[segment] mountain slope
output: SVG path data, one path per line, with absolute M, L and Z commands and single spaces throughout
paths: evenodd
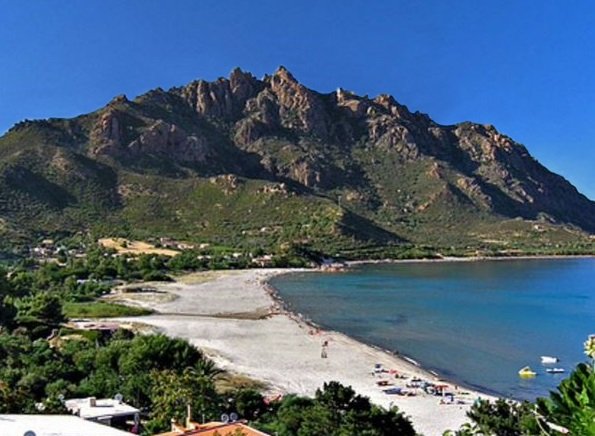
M 284 67 L 260 80 L 238 69 L 214 82 L 197 81 L 168 91 L 155 89 L 131 101 L 121 95 L 96 112 L 72 118 L 20 122 L 0 139 L 0 230 L 10 237 L 92 229 L 101 234 L 127 233 L 141 237 L 164 235 L 238 245 L 268 245 L 294 241 L 311 244 L 325 251 L 406 243 L 510 249 L 521 246 L 589 243 L 588 233 L 595 232 L 595 204 L 579 193 L 569 182 L 540 165 L 524 147 L 490 126 L 466 123 L 449 126 L 438 125 L 425 114 L 413 113 L 386 94 L 370 99 L 339 89 L 331 94 L 318 94 L 299 83 Z

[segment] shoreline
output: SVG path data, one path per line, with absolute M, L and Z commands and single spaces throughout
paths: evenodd
M 505 398 L 500 394 L 480 386 L 474 386 L 460 380 L 456 380 L 442 374 L 439 368 L 430 368 L 412 357 L 397 350 L 392 350 L 339 331 L 318 324 L 305 315 L 295 310 L 281 297 L 278 289 L 270 283 L 271 279 L 287 275 L 302 273 L 328 273 L 317 269 L 288 269 L 288 271 L 275 274 L 262 281 L 263 287 L 270 296 L 272 300 L 280 305 L 281 312 L 298 323 L 302 323 L 309 327 L 343 335 L 348 338 L 378 351 L 392 356 L 397 359 L 402 359 L 426 373 L 428 377 L 434 378 L 492 398 Z M 460 260 L 465 261 L 465 258 L 455 258 L 451 259 L 439 259 L 439 261 L 452 262 L 457 262 Z M 391 261 L 385 263 L 415 263 L 415 261 L 403 260 L 396 260 L 396 262 Z M 369 264 L 367 261 L 362 261 L 354 266 Z M 370 264 L 380 264 L 381 262 L 374 262 Z M 352 268 L 349 264 L 347 269 Z
M 491 395 L 451 382 L 423 367 L 413 359 L 358 340 L 340 332 L 324 329 L 311 322 L 303 315 L 289 311 L 269 281 L 272 277 L 291 273 L 316 271 L 305 269 L 253 269 L 192 275 L 192 282 L 179 282 L 157 285 L 159 293 L 153 302 L 147 295 L 140 295 L 141 301 L 130 301 L 131 294 L 121 294 L 127 301 L 120 302 L 153 308 L 157 314 L 140 317 L 119 318 L 120 322 L 134 322 L 148 325 L 170 336 L 187 339 L 224 370 L 265 382 L 270 395 L 293 393 L 310 397 L 326 382 L 334 380 L 351 387 L 359 394 L 369 397 L 373 403 L 386 407 L 397 406 L 412 422 L 416 430 L 428 436 L 441 435 L 447 429 L 456 430 L 467 420 L 466 413 L 476 398 L 493 399 Z M 453 402 L 444 403 L 444 397 L 431 395 L 412 385 L 416 379 L 427 380 L 453 393 Z M 402 389 L 414 396 L 388 394 L 383 391 L 388 388 Z M 266 317 L 240 318 L 236 314 L 266 313 Z M 323 349 L 328 345 L 328 358 L 321 358 L 321 345 Z M 178 297 L 163 299 L 163 291 Z M 383 371 L 375 371 L 378 364 Z
M 281 303 L 284 309 L 290 314 L 298 314 L 303 322 L 319 328 L 330 329 L 330 327 L 320 326 L 314 321 L 299 313 L 283 300 L 278 291 L 269 281 L 273 278 L 302 272 L 314 272 L 328 274 L 338 274 L 351 270 L 355 267 L 369 265 L 390 265 L 424 263 L 461 263 L 501 261 L 554 260 L 595 259 L 595 255 L 591 254 L 582 255 L 530 255 L 508 256 L 471 256 L 467 257 L 451 256 L 436 258 L 392 259 L 375 259 L 348 261 L 344 262 L 345 267 L 338 271 L 326 271 L 319 269 L 289 270 L 284 273 L 280 273 L 270 277 L 265 285 L 271 288 L 272 298 Z M 441 373 L 441 369 L 429 367 L 411 357 L 396 350 L 388 349 L 369 342 L 362 338 L 354 337 L 342 332 L 336 332 L 345 335 L 356 341 L 400 359 L 404 359 L 432 376 L 467 389 L 492 398 L 503 398 L 513 401 L 521 401 L 523 400 L 508 397 L 504 394 L 482 386 L 474 385 Z
M 432 370 L 427 368 L 411 357 L 403 354 L 399 352 L 384 348 L 375 344 L 369 343 L 354 337 L 346 333 L 330 329 L 317 323 L 308 317 L 295 310 L 281 297 L 278 289 L 270 283 L 270 279 L 287 275 L 306 272 L 320 272 L 319 270 L 295 269 L 291 269 L 288 271 L 272 275 L 261 282 L 262 286 L 270 296 L 272 300 L 280 306 L 280 313 L 287 316 L 298 323 L 302 323 L 307 327 L 335 333 L 343 335 L 353 340 L 382 352 L 404 360 L 424 371 L 428 372 L 431 376 L 443 378 L 439 374 Z
M 326 274 L 338 274 L 352 270 L 356 267 L 370 265 L 426 264 L 439 263 L 466 263 L 499 261 L 497 262 L 512 261 L 524 261 L 575 260 L 595 259 L 595 255 L 591 254 L 579 255 L 533 255 L 511 256 L 480 256 L 458 257 L 454 256 L 437 258 L 391 259 L 376 259 L 349 261 L 344 262 L 344 268 L 333 271 L 326 271 L 319 268 L 306 270 L 305 272 L 316 272 Z M 429 366 L 397 350 L 390 349 L 367 341 L 366 339 L 339 332 L 359 342 L 400 359 L 404 359 L 426 372 L 437 378 L 492 398 L 501 398 L 512 401 L 523 401 L 524 398 L 516 398 L 509 396 L 505 393 L 496 391 L 484 386 L 469 383 L 452 375 L 444 375 L 442 368 Z M 272 288 L 276 299 L 284 304 L 284 308 L 290 313 L 298 312 L 290 304 L 285 302 L 273 284 L 267 282 L 268 286 Z M 285 273 L 277 274 L 268 280 L 285 275 L 294 274 L 301 271 L 289 271 Z M 318 327 L 316 322 L 302 315 L 304 321 Z M 321 328 L 332 329 L 331 327 L 322 325 Z
M 473 262 L 496 261 L 527 260 L 560 260 L 583 259 L 595 259 L 595 254 L 582 254 L 578 255 L 530 255 L 508 256 L 471 256 L 467 257 L 455 256 L 447 256 L 435 258 L 392 259 L 389 258 L 383 259 L 353 260 L 344 262 L 347 267 L 362 265 L 385 264 L 414 263 L 429 263 L 452 262 Z

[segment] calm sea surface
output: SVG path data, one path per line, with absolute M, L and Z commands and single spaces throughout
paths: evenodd
M 540 355 L 558 356 L 562 361 L 554 366 L 570 370 L 579 362 L 584 361 L 583 344 L 589 334 L 595 333 L 595 258 L 552 260 L 509 260 L 466 262 L 408 263 L 358 266 L 344 273 L 309 273 L 285 275 L 271 281 L 288 305 L 323 327 L 343 332 L 360 340 L 409 356 L 453 381 L 488 392 L 518 399 L 533 399 L 555 388 L 564 376 L 548 374 L 540 362 Z M 535 379 L 523 380 L 518 377 L 518 369 L 528 364 L 539 374 Z

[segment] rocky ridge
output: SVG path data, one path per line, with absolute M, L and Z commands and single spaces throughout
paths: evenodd
M 111 169 L 139 174 L 151 173 L 164 177 L 198 178 L 229 174 L 246 178 L 282 183 L 296 192 L 329 198 L 354 213 L 397 235 L 408 232 L 407 226 L 441 225 L 442 220 L 456 226 L 457 219 L 473 217 L 474 222 L 494 222 L 505 219 L 521 219 L 569 226 L 588 232 L 595 232 L 595 204 L 582 195 L 565 179 L 549 171 L 533 158 L 525 147 L 490 126 L 467 122 L 448 126 L 438 124 L 425 114 L 410 111 L 391 96 L 383 94 L 373 98 L 362 97 L 340 88 L 330 93 L 319 93 L 304 86 L 283 66 L 261 79 L 239 69 L 233 70 L 229 77 L 209 82 L 201 80 L 166 91 L 157 88 L 132 100 L 120 95 L 99 111 L 70 120 L 54 119 L 19 123 L 0 140 L 0 159 L 15 161 L 14 145 L 25 145 L 17 139 L 35 133 L 36 142 L 46 147 L 57 147 Z M 0 217 L 10 220 L 10 213 L 0 208 Z

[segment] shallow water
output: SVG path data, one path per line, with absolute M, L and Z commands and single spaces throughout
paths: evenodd
M 586 359 L 581 346 L 589 334 L 595 333 L 595 258 L 576 259 L 510 260 L 463 262 L 407 263 L 358 266 L 344 273 L 302 273 L 276 277 L 270 281 L 289 306 L 324 327 L 343 332 L 363 341 L 412 357 L 423 365 L 458 383 L 510 398 L 529 399 L 547 395 L 565 376 L 547 374 L 540 362 L 540 355 L 558 356 L 562 361 L 554 366 L 570 371 L 577 363 Z M 517 370 L 528 364 L 539 374 L 535 379 L 523 380 L 518 377 Z

